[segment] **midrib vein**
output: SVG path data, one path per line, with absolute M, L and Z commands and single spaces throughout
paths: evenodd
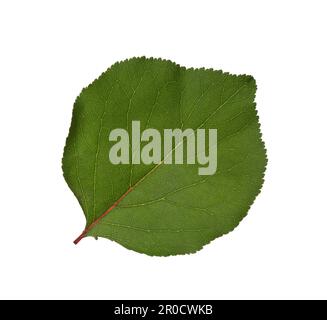
M 87 235 L 87 233 L 105 217 L 133 190 L 140 184 L 150 175 L 157 170 L 172 153 L 185 141 L 183 139 L 155 166 L 139 180 L 132 186 L 130 186 L 126 192 L 107 210 L 100 216 L 91 223 L 81 234 L 74 242 L 76 244 Z M 213 116 L 222 108 L 234 97 L 239 93 L 242 88 L 246 86 L 246 84 L 243 84 L 230 96 L 211 113 L 190 135 L 186 136 L 187 138 L 195 134 L 196 130 L 204 126 L 211 118 Z M 99 134 L 101 130 L 103 117 L 101 119 Z M 93 198 L 94 203 L 93 208 L 95 208 L 95 199 Z M 97 156 L 96 159 L 97 162 Z M 93 217 L 94 220 L 94 214 Z
M 134 189 L 143 181 L 163 164 L 168 157 L 182 144 L 183 144 L 184 140 L 182 140 L 168 153 L 167 154 L 163 159 L 146 174 L 138 181 L 132 186 L 132 189 Z M 187 138 L 192 136 L 195 134 L 196 130 L 200 128 L 205 125 L 208 120 L 214 115 L 225 105 L 229 102 L 229 100 L 233 98 L 245 85 L 242 85 L 236 92 L 227 99 L 224 103 L 217 107 L 217 109 L 213 112 L 190 134 L 185 138 Z

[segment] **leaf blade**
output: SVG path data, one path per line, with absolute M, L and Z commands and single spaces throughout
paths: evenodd
M 235 76 L 219 71 L 186 69 L 171 62 L 158 59 L 134 58 L 114 65 L 80 94 L 75 103 L 72 124 L 64 152 L 63 169 L 66 180 L 80 202 L 87 220 L 86 231 L 83 235 L 106 237 L 119 243 L 128 248 L 151 255 L 169 255 L 195 252 L 214 239 L 234 229 L 246 214 L 250 206 L 261 189 L 266 162 L 265 148 L 262 140 L 254 100 L 256 88 L 254 79 L 249 76 Z M 114 166 L 107 160 L 108 143 L 107 135 L 109 130 L 117 127 L 126 128 L 131 135 L 130 120 L 140 120 L 143 125 L 142 129 L 153 127 L 162 132 L 165 128 L 217 128 L 219 133 L 218 165 L 219 169 L 216 175 L 205 178 L 198 176 L 196 167 L 185 165 L 167 165 L 162 162 L 160 165 L 126 165 Z M 73 158 L 71 149 L 72 139 L 78 151 Z M 88 139 L 84 138 L 79 126 L 88 133 Z M 93 173 L 89 166 L 94 159 Z M 84 172 L 82 179 L 76 172 Z M 93 207 L 84 199 L 92 200 Z M 80 161 L 82 170 L 76 170 Z M 89 182 L 89 177 L 93 177 L 93 183 Z M 94 142 L 97 146 L 94 153 Z M 80 155 L 76 162 L 76 154 Z M 107 88 L 111 88 L 110 95 Z

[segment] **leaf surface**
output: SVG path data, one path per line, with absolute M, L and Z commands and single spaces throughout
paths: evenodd
M 202 69 L 187 69 L 170 61 L 140 57 L 116 63 L 80 93 L 74 104 L 72 121 L 64 152 L 63 169 L 65 179 L 79 201 L 86 218 L 86 228 L 76 242 L 86 236 L 103 237 L 115 241 L 127 248 L 150 255 L 164 256 L 196 252 L 212 240 L 233 230 L 245 216 L 261 188 L 267 160 L 254 101 L 256 88 L 255 80 L 250 76 L 242 75 L 238 76 L 218 71 Z M 109 131 L 118 128 L 125 128 L 131 134 L 131 124 L 133 120 L 140 120 L 142 130 L 153 128 L 162 132 L 167 128 L 218 129 L 218 169 L 214 175 L 202 176 L 198 174 L 198 165 L 186 164 L 124 164 L 114 165 L 109 160 Z M 130 144 L 130 153 L 134 156 L 136 152 Z

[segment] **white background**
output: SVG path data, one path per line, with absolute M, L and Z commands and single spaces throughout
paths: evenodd
M 327 234 L 326 175 L 327 155 L 326 149 L 327 95 L 327 1 L 232 1 L 168 1 L 94 1 L 12 1 L 0 2 L 0 133 L 1 141 L 0 298 L 127 299 L 260 299 L 327 298 Z M 117 60 L 140 55 L 167 58 L 186 66 L 215 68 L 238 74 L 251 74 L 256 78 L 258 86 L 257 103 L 269 160 L 264 187 L 247 217 L 234 232 L 215 241 L 196 254 L 164 258 L 150 257 L 127 250 L 112 241 L 85 239 L 76 247 L 71 242 L 84 228 L 84 217 L 78 203 L 62 177 L 61 158 L 70 123 L 73 103 L 80 90 Z

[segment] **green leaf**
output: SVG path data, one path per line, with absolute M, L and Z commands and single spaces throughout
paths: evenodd
M 250 76 L 242 75 L 238 76 L 220 71 L 201 69 L 187 69 L 170 61 L 140 57 L 116 63 L 82 91 L 75 101 L 71 126 L 64 151 L 63 166 L 64 177 L 80 203 L 86 218 L 86 228 L 76 242 L 87 236 L 108 238 L 130 249 L 150 255 L 165 256 L 195 252 L 214 239 L 233 230 L 246 215 L 262 185 L 267 160 L 254 101 L 256 88 L 255 80 Z M 197 164 L 112 164 L 109 160 L 109 132 L 116 128 L 125 128 L 131 134 L 131 123 L 134 119 L 141 122 L 141 130 L 152 127 L 162 133 L 165 128 L 216 128 L 218 133 L 218 168 L 214 175 L 200 176 Z

